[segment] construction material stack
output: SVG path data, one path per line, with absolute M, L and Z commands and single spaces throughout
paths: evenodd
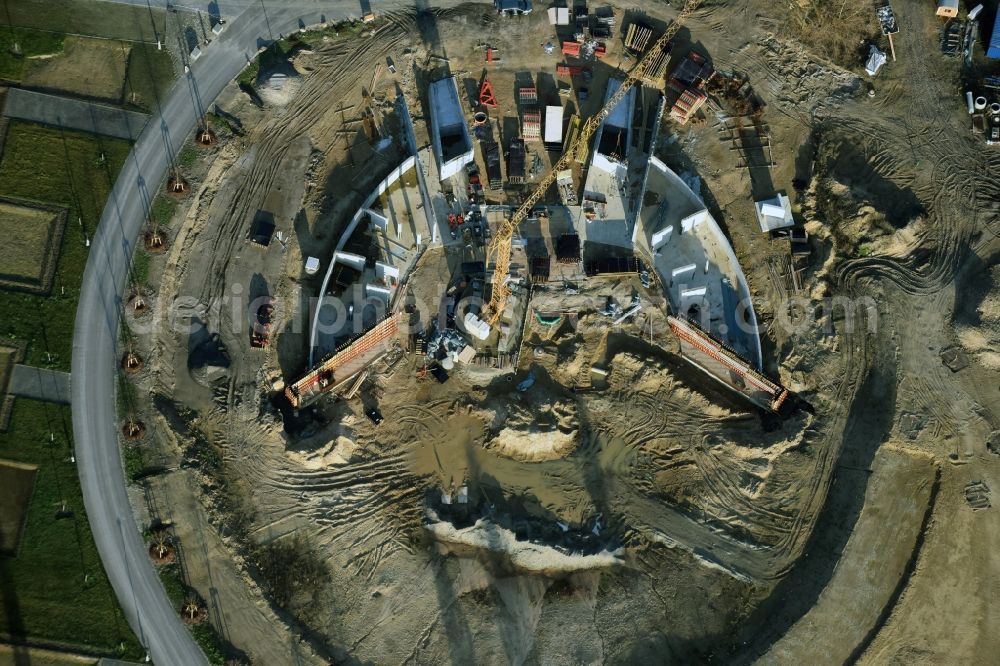
M 499 145 L 495 142 L 485 142 L 483 146 L 489 189 L 494 191 L 502 189 L 502 182 L 501 159 Z
M 507 306 L 507 302 L 511 294 L 510 279 L 511 253 L 514 233 L 522 221 L 556 181 L 559 174 L 571 167 L 576 152 L 574 148 L 565 152 L 552 168 L 538 183 L 534 191 L 527 196 L 516 211 L 501 223 L 488 247 L 488 256 L 494 267 L 490 299 L 487 309 L 490 326 L 498 326 Z M 618 89 L 601 110 L 583 123 L 576 145 L 587 144 L 604 121 L 635 85 L 642 80 L 651 64 L 667 44 L 676 34 L 687 17 L 702 4 L 702 0 L 687 0 L 683 9 L 676 19 L 658 39 L 647 54 L 632 69 Z
M 540 113 L 538 107 L 538 101 L 537 90 L 533 85 L 519 88 L 519 105 L 521 108 L 521 136 L 526 141 L 537 141 L 541 140 L 541 124 Z
M 707 101 L 707 94 L 702 90 L 695 88 L 689 88 L 683 92 L 671 109 L 670 116 L 676 121 L 681 124 L 686 124 Z
M 523 184 L 525 181 L 525 158 L 526 154 L 524 141 L 520 139 L 515 139 L 511 141 L 507 157 L 507 164 L 508 182 L 512 184 Z
M 544 142 L 548 150 L 557 151 L 562 152 L 563 134 L 563 106 L 546 106 L 546 111 L 544 133 Z

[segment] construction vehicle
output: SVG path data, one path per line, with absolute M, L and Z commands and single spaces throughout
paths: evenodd
M 558 174 L 570 168 L 579 147 L 587 145 L 601 124 L 634 86 L 645 79 L 648 67 L 661 59 L 666 46 L 679 30 L 688 16 L 700 6 L 703 0 L 688 0 L 675 20 L 630 71 L 618 89 L 599 112 L 582 123 L 575 143 L 568 148 L 511 216 L 502 222 L 487 249 L 487 257 L 495 266 L 490 301 L 487 308 L 489 326 L 497 327 L 504 312 L 511 292 L 509 284 L 512 240 L 519 225 L 555 182 Z

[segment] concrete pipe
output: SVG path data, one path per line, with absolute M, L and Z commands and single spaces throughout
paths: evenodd
M 980 111 L 984 110 L 987 105 L 987 99 L 981 96 L 976 98 L 974 102 L 974 106 L 975 110 Z
M 990 113 L 992 116 L 996 116 L 1000 115 L 1000 103 L 995 102 L 989 105 Z
M 476 112 L 474 115 L 474 119 L 475 125 L 480 126 L 486 124 L 488 117 L 485 112 Z
M 971 91 L 966 92 L 967 105 L 969 114 L 974 114 L 974 97 Z

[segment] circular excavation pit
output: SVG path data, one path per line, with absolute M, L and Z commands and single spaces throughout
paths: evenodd
M 413 14 L 402 11 L 356 45 L 346 34 L 311 37 L 257 79 L 274 96 L 261 105 L 234 85 L 219 103 L 242 138 L 183 167 L 200 192 L 170 226 L 171 252 L 155 295 L 157 312 L 188 299 L 177 315 L 192 332 L 158 331 L 143 349 L 160 355 L 143 374 L 217 450 L 241 514 L 213 519 L 247 521 L 245 542 L 302 566 L 318 578 L 288 582 L 281 607 L 330 653 L 372 662 L 653 662 L 667 657 L 695 662 L 719 648 L 793 565 L 804 546 L 829 485 L 830 453 L 842 441 L 821 416 L 784 409 L 777 396 L 760 397 L 778 383 L 770 369 L 775 346 L 800 364 L 780 377 L 820 393 L 811 376 L 843 377 L 844 355 L 830 353 L 831 340 L 760 341 L 750 297 L 770 284 L 757 230 L 726 205 L 710 211 L 701 197 L 746 187 L 747 168 L 736 172 L 712 122 L 669 120 L 659 92 L 638 86 L 521 220 L 508 245 L 496 242 L 505 222 L 558 159 L 542 139 L 542 121 L 565 132 L 547 143 L 560 146 L 602 107 L 617 77 L 622 40 L 599 40 L 613 53 L 552 72 L 540 46 L 556 38 L 544 15 L 504 21 L 488 6 Z M 754 91 L 715 75 L 727 90 L 707 91 L 731 117 L 798 133 L 799 125 L 749 102 Z M 438 59 L 446 52 L 456 73 L 482 70 L 481 24 L 508 49 L 489 72 L 497 108 L 475 105 L 476 81 L 462 73 L 452 82 Z M 190 458 L 215 513 L 218 469 Z M 449 166 L 436 154 L 435 116 L 453 119 L 441 146 L 457 156 Z M 280 626 L 267 641 L 267 663 L 287 662 Z M 435 21 L 445 42 L 440 49 L 410 38 Z M 423 178 L 416 169 L 400 104 L 410 109 Z M 500 286 L 511 291 L 508 301 L 488 306 Z M 509 280 L 497 268 L 498 256 L 510 262 Z M 385 70 L 389 52 L 399 75 Z

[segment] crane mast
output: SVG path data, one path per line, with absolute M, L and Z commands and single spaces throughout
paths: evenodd
M 648 68 L 660 55 L 668 43 L 678 32 L 687 16 L 701 5 L 704 0 L 688 0 L 678 16 L 626 76 L 623 82 L 602 108 L 582 125 L 577 139 L 563 154 L 511 216 L 501 223 L 487 249 L 487 262 L 492 260 L 495 267 L 490 301 L 487 308 L 489 313 L 487 321 L 491 327 L 496 327 L 501 317 L 511 293 L 509 286 L 512 239 L 517 228 L 556 180 L 558 173 L 569 167 L 578 148 L 588 143 L 600 125 L 636 84 L 646 77 Z

